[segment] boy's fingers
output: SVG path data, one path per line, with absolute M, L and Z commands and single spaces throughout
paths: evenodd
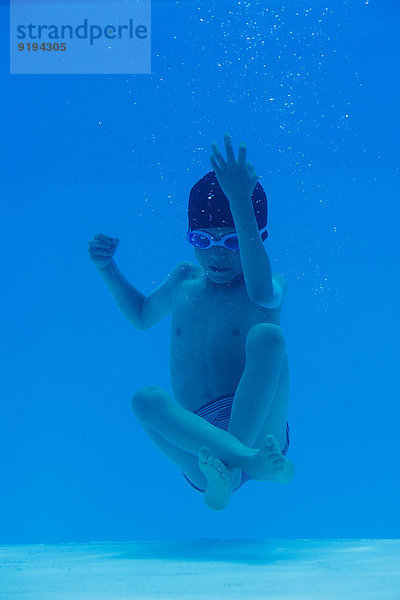
M 217 176 L 218 175 L 219 175 L 221 171 L 215 159 L 214 155 L 211 155 L 210 158 L 211 165 Z
M 98 257 L 109 257 L 113 255 L 113 250 L 108 250 L 105 248 L 98 248 L 94 249 L 89 249 L 90 255 L 95 258 Z
M 95 239 L 93 239 L 88 241 L 88 243 L 90 247 L 96 247 L 94 246 L 103 247 L 109 247 L 110 245 L 110 243 L 101 240 Z
M 228 162 L 235 162 L 235 157 L 233 149 L 230 135 L 227 133 L 225 133 L 224 138 L 225 145 L 227 157 Z
M 254 167 L 251 163 L 248 162 L 247 164 L 247 168 L 249 176 L 257 181 L 258 180 L 258 176 Z
M 106 241 L 99 240 L 93 239 L 95 240 L 91 240 L 88 242 L 89 246 L 95 248 L 95 247 L 104 248 L 115 248 L 116 244 L 115 243 L 105 242 Z
M 238 159 L 238 163 L 241 165 L 245 166 L 246 164 L 246 146 L 242 141 L 239 145 Z
M 95 233 L 94 238 L 105 242 L 114 243 L 119 240 L 116 239 L 118 238 L 113 238 L 105 235 L 103 234 L 96 234 Z
M 226 165 L 225 161 L 215 141 L 212 144 L 212 148 L 214 155 L 215 158 L 220 168 Z

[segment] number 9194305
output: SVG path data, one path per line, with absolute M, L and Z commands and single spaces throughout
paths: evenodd
M 60 51 L 62 52 L 67 50 L 67 46 L 65 42 L 59 43 L 44 42 L 40 44 L 35 42 L 31 43 L 31 42 L 24 43 L 20 42 L 22 43 L 18 43 L 18 50 L 22 52 L 23 51 L 56 51 L 56 52 Z

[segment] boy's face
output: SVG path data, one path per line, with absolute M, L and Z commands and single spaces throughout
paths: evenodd
M 195 247 L 195 255 L 199 263 L 203 268 L 208 278 L 215 283 L 220 284 L 227 284 L 242 273 L 242 268 L 239 250 L 234 250 L 221 246 L 210 246 L 209 248 L 203 249 Z M 235 233 L 235 229 L 231 227 L 219 227 L 217 228 L 202 228 L 196 231 L 203 231 L 208 233 L 219 241 L 223 236 L 231 233 Z

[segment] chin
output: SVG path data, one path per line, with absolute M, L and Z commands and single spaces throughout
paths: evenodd
M 234 280 L 238 279 L 238 277 L 242 275 L 242 272 L 227 272 L 218 274 L 207 269 L 206 272 L 208 279 L 217 284 L 227 284 Z

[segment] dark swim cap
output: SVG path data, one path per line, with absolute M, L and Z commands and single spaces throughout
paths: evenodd
M 198 229 L 221 227 L 235 227 L 233 217 L 229 205 L 229 201 L 220 186 L 214 171 L 211 171 L 198 181 L 192 188 L 189 195 L 188 218 L 190 231 Z M 267 225 L 267 200 L 266 195 L 260 183 L 257 183 L 252 194 L 252 203 L 259 230 L 263 228 Z M 263 238 L 267 236 L 267 234 L 263 234 Z

